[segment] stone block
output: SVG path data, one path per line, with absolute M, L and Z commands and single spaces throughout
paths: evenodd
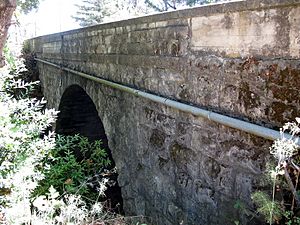
M 274 56 L 283 52 L 286 56 L 287 54 L 284 49 L 277 46 L 277 39 L 278 35 L 290 35 L 286 33 L 277 34 L 277 27 L 280 26 L 280 22 L 285 22 L 274 19 L 279 13 L 274 9 L 269 10 L 259 11 L 247 11 L 224 14 L 213 15 L 206 17 L 201 17 L 192 18 L 192 48 L 195 50 L 211 50 L 217 52 L 224 52 L 225 55 L 229 57 L 244 57 L 250 55 L 257 55 Z M 279 52 L 274 52 L 274 48 L 279 50 Z

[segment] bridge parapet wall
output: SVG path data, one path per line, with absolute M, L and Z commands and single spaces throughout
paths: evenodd
M 41 37 L 30 40 L 31 49 L 40 58 L 60 65 L 163 96 L 272 128 L 276 128 L 300 115 L 300 29 L 300 0 L 269 0 L 259 1 L 253 0 L 206 6 L 105 24 Z M 152 217 L 157 224 L 178 224 L 182 221 L 186 224 L 232 224 L 231 218 L 235 217 L 247 224 L 247 219 L 232 210 L 236 199 L 245 202 L 248 207 L 252 207 L 250 196 L 251 192 L 262 187 L 259 178 L 269 157 L 268 153 L 269 141 L 145 100 L 133 97 L 129 95 L 58 70 L 47 65 L 39 64 L 40 72 L 45 94 L 51 107 L 58 107 L 63 92 L 69 85 L 76 84 L 84 88 L 94 101 L 107 133 L 109 144 L 120 172 L 119 180 L 122 187 L 125 209 L 128 214 L 142 214 Z
M 299 73 L 298 62 L 300 55 L 299 27 L 300 23 L 300 6 L 298 1 L 277 1 L 250 1 L 229 3 L 184 10 L 95 26 L 67 32 L 40 37 L 32 40 L 34 50 L 41 58 L 120 83 L 126 84 L 161 95 L 187 102 L 238 117 L 247 118 L 251 121 L 277 127 L 296 116 L 299 105 L 299 95 L 297 90 L 300 86 L 298 77 Z

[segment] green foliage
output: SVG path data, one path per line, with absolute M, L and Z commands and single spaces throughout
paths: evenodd
M 6 61 L 6 62 L 9 66 L 12 69 L 10 70 L 15 70 L 16 68 L 16 61 L 8 46 L 6 45 L 5 44 L 3 51 Z
M 218 2 L 223 0 L 143 0 L 139 1 L 133 0 L 83 0 L 81 4 L 76 4 L 78 10 L 73 18 L 82 26 L 88 26 L 98 24 L 105 21 L 119 20 L 130 17 L 134 16 L 143 15 L 154 11 L 161 12 L 170 10 L 174 10 L 184 6 L 192 6 Z
M 31 10 L 36 9 L 38 8 L 40 0 L 17 0 L 17 4 L 24 13 L 29 13 Z
M 300 217 L 295 216 L 295 214 L 291 211 L 286 211 L 283 213 L 283 217 L 284 216 L 286 221 L 285 224 L 286 225 L 300 225 Z
M 84 0 L 79 4 L 74 4 L 78 9 L 76 13 L 73 17 L 79 24 L 81 26 L 88 26 L 110 21 L 125 19 L 130 17 L 144 15 L 149 11 L 143 1 L 131 0 Z
M 88 26 L 97 24 L 102 22 L 104 17 L 109 16 L 111 13 L 110 8 L 109 10 L 108 4 L 111 0 L 83 0 L 81 5 L 75 4 L 78 9 L 77 13 L 76 11 L 76 16 L 72 16 L 78 23 L 79 21 L 80 26 Z
M 279 202 L 274 201 L 270 198 L 268 194 L 264 193 L 265 192 L 257 191 L 259 192 L 255 192 L 252 196 L 252 198 L 255 204 L 258 206 L 257 211 L 265 217 L 268 223 L 273 223 L 280 220 L 282 216 L 283 212 L 283 210 Z
M 86 199 L 96 200 L 98 196 L 97 192 L 92 187 L 92 183 L 89 184 L 103 169 L 108 167 L 111 163 L 105 150 L 101 146 L 101 141 L 97 140 L 98 141 L 91 142 L 85 137 L 79 135 L 69 136 L 57 135 L 55 148 L 50 153 L 50 158 L 44 161 L 44 165 L 46 165 L 50 168 L 44 171 L 45 177 L 39 184 L 39 185 L 35 192 L 35 195 L 45 195 L 52 185 L 60 194 L 66 193 L 71 194 L 79 194 Z
M 158 1 L 150 0 L 145 0 L 145 3 L 151 8 L 152 8 L 156 11 L 161 12 L 171 10 L 175 10 L 180 6 L 193 6 L 206 4 L 219 2 L 223 0 L 162 0 Z

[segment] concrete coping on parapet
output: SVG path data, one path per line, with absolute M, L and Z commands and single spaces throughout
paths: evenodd
M 249 11 L 269 9 L 287 7 L 295 6 L 300 4 L 300 0 L 240 0 L 242 1 L 237 0 L 239 1 L 223 2 L 184 9 L 154 14 L 138 17 L 117 21 L 105 23 L 100 24 L 62 32 L 37 37 L 31 39 L 42 38 L 55 38 L 55 36 L 60 36 L 68 35 L 84 31 L 90 31 L 98 29 L 108 29 L 138 24 L 157 22 L 164 21 L 180 19 L 184 19 L 196 17 L 201 16 L 207 16 L 215 14 L 225 13 L 229 13 L 245 11 Z

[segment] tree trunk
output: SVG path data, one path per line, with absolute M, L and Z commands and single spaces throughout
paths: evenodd
M 13 13 L 16 8 L 16 0 L 0 0 L 0 68 L 4 66 L 5 65 L 5 61 L 3 55 L 3 50 L 6 40 L 9 26 L 10 26 Z

